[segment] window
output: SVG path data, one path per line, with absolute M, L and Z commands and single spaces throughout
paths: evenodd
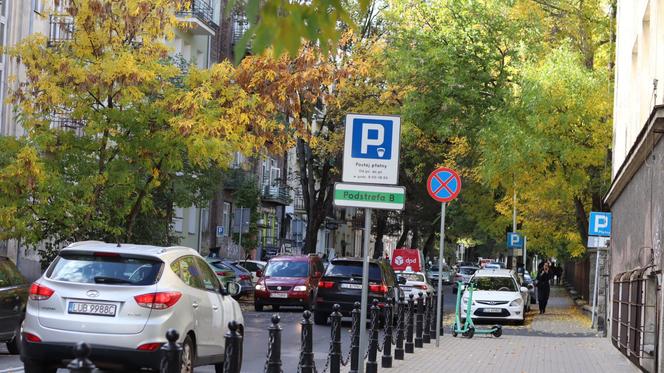
M 335 260 L 329 265 L 325 274 L 326 277 L 345 277 L 362 278 L 363 263 L 360 261 L 343 261 Z M 369 268 L 369 280 L 373 281 L 382 282 L 382 277 L 381 270 L 378 264 L 374 263 L 370 263 Z
M 494 291 L 509 291 L 514 292 L 518 291 L 516 284 L 514 279 L 510 277 L 474 277 L 471 281 L 471 283 L 476 285 L 477 290 Z
M 202 276 L 196 264 L 193 256 L 186 256 L 177 260 L 171 264 L 171 268 L 186 285 L 200 289 L 204 289 Z
M 231 210 L 231 204 L 227 202 L 223 202 L 222 221 L 222 225 L 224 230 L 223 232 L 223 236 L 228 236 L 230 231 L 230 226 L 231 220 L 230 222 Z
M 267 265 L 265 273 L 266 276 L 279 277 L 307 277 L 309 272 L 309 263 L 306 261 L 290 261 L 280 260 L 278 261 L 272 261 Z
M 200 270 L 201 277 L 204 289 L 209 291 L 213 291 L 217 292 L 220 288 L 220 284 L 216 275 L 212 270 L 208 264 L 202 259 L 197 257 L 196 259 L 196 263 Z
M 198 211 L 196 207 L 192 205 L 188 210 L 188 233 L 191 234 L 197 234 L 196 229 L 197 211 Z
M 48 278 L 59 281 L 81 283 L 96 283 L 114 285 L 151 285 L 157 282 L 162 265 L 160 262 L 147 259 L 116 256 L 99 256 L 75 254 L 64 254 L 57 259 L 55 264 L 47 275 Z
M 176 232 L 180 233 L 183 232 L 183 216 L 184 212 L 182 207 L 176 207 L 174 210 L 173 224 L 173 228 Z

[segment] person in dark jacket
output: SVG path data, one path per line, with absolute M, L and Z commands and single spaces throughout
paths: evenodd
M 542 266 L 542 270 L 538 273 L 537 278 L 538 298 L 538 302 L 540 314 L 545 314 L 546 308 L 550 293 L 550 280 L 552 279 L 553 275 L 548 263 L 546 263 Z

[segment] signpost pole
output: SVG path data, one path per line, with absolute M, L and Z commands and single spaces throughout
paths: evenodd
M 524 273 L 528 271 L 526 271 L 527 267 L 527 238 L 528 237 L 524 236 L 524 242 L 523 255 L 523 259 Z
M 442 283 L 442 266 L 444 254 L 444 232 L 445 222 L 446 206 L 447 202 L 443 202 L 441 205 L 440 232 L 439 256 L 438 267 L 437 301 L 436 320 L 436 328 L 435 326 L 436 334 L 436 347 L 439 347 L 440 342 L 439 338 L 441 321 L 442 317 L 442 308 L 443 304 L 442 299 L 443 290 Z
M 362 285 L 360 319 L 360 361 L 358 373 L 364 373 L 364 358 L 367 346 L 367 334 L 366 329 L 368 300 L 369 276 L 369 246 L 371 230 L 371 216 L 372 210 L 366 207 L 365 212 L 365 225 L 363 241 L 363 260 Z
M 591 328 L 595 328 L 597 319 L 597 310 L 598 292 L 599 270 L 599 257 L 601 253 L 600 249 L 596 247 L 596 253 L 595 272 L 594 281 L 593 298 L 592 317 Z
M 243 225 L 244 227 L 243 220 L 243 207 L 240 207 L 240 212 L 239 231 L 239 241 L 238 245 L 241 249 L 242 245 L 242 239 Z

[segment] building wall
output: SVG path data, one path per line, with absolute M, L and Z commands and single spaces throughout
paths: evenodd
M 643 127 L 654 105 L 664 103 L 664 0 L 619 0 L 617 12 L 616 56 L 614 98 L 613 164 L 613 175 L 615 176 L 640 131 Z M 654 87 L 654 79 L 657 79 L 656 91 Z

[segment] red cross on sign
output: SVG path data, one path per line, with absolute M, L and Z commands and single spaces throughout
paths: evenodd
M 427 183 L 427 189 L 430 196 L 435 200 L 442 203 L 449 202 L 457 197 L 461 188 L 461 180 L 458 174 L 454 170 L 444 167 L 440 167 L 432 172 L 429 176 Z

